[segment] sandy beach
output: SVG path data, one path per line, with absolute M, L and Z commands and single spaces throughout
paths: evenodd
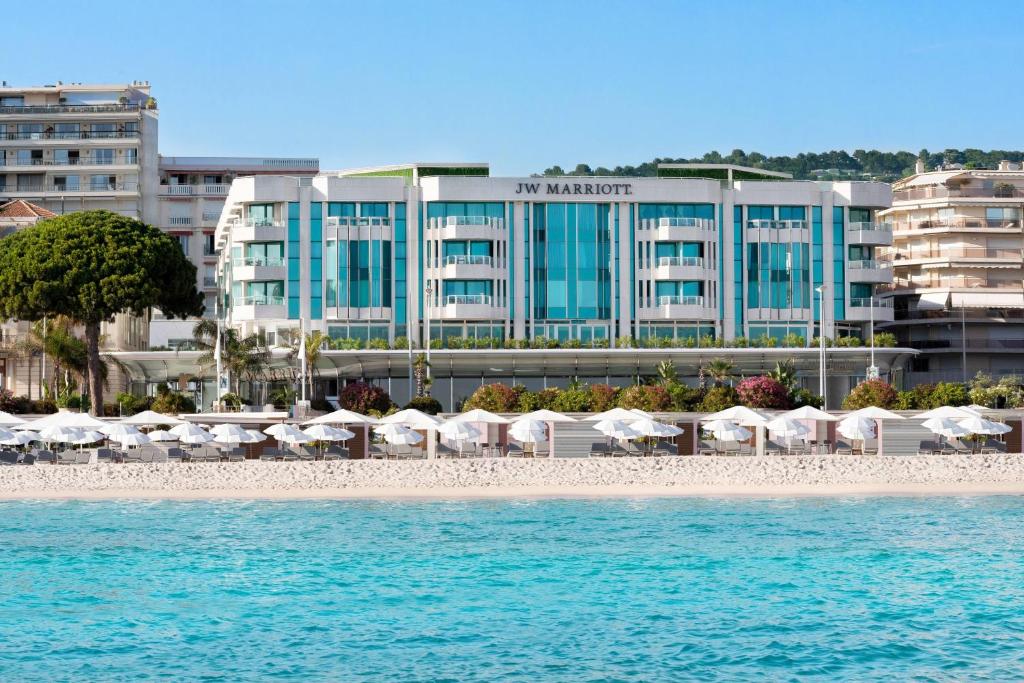
M 764 496 L 1024 494 L 1024 457 L 1015 455 L 937 457 L 709 457 L 523 460 L 476 459 L 456 461 L 379 461 L 105 464 L 82 466 L 15 466 L 0 468 L 0 499 L 236 499 L 461 498 L 649 496 Z

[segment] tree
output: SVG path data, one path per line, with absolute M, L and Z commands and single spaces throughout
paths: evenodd
M 664 386 L 667 386 L 678 382 L 678 373 L 671 359 L 659 362 L 656 368 L 658 379 L 658 383 Z
M 200 316 L 204 309 L 202 294 L 195 289 L 196 270 L 173 239 L 159 230 L 134 219 L 103 210 L 72 213 L 40 222 L 0 241 L 0 316 L 36 321 L 46 316 L 64 315 L 84 327 L 91 414 L 103 414 L 103 384 L 99 349 L 101 324 L 123 313 L 140 316 L 153 306 L 169 317 Z
M 723 358 L 713 358 L 707 365 L 704 373 L 711 377 L 716 386 L 723 386 L 733 375 L 733 371 L 735 367 L 733 363 Z
M 264 376 L 272 355 L 262 335 L 252 334 L 242 337 L 232 328 L 221 329 L 221 365 L 231 374 L 233 393 L 239 394 L 242 379 L 253 382 Z M 202 320 L 197 323 L 193 330 L 193 336 L 197 349 L 203 352 L 196 361 L 202 368 L 208 369 L 216 365 L 215 353 L 218 325 L 216 321 Z
M 416 396 L 428 396 L 430 387 L 431 381 L 428 375 L 430 364 L 425 353 L 419 353 L 414 360 L 412 368 L 416 386 Z
M 304 340 L 306 355 L 306 362 L 308 370 L 308 385 L 310 398 L 314 397 L 315 378 L 319 376 L 318 364 L 323 346 L 331 344 L 331 338 L 324 331 L 314 330 L 305 335 Z M 289 355 L 290 360 L 295 360 L 298 356 L 299 333 L 297 330 L 288 341 L 288 345 L 293 347 Z
M 845 410 L 854 410 L 872 406 L 889 409 L 896 407 L 898 399 L 898 393 L 892 386 L 880 379 L 872 379 L 859 383 L 844 400 L 842 406 Z

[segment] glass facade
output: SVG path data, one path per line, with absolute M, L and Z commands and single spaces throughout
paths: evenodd
M 534 319 L 539 320 L 611 320 L 611 262 L 612 254 L 608 220 L 610 209 L 608 204 L 540 203 L 533 205 L 533 276 Z
M 301 268 L 301 240 L 300 217 L 300 202 L 288 202 L 288 242 L 287 246 L 288 264 L 288 318 L 294 320 L 299 319 L 301 314 L 300 296 L 301 292 L 300 278 Z
M 833 207 L 833 274 L 834 278 L 833 295 L 833 321 L 842 320 L 846 317 L 845 308 L 845 273 L 844 252 L 845 238 L 844 211 L 843 207 Z

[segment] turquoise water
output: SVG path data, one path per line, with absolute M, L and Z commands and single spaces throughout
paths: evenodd
M 1019 680 L 1024 678 L 1024 500 L 1012 497 L 764 500 L 665 499 L 597 501 L 455 502 L 124 502 L 0 503 L 0 680 L 207 680 L 556 681 L 781 680 Z

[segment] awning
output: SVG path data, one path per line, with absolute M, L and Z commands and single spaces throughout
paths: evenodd
M 932 292 L 921 294 L 918 304 L 918 310 L 940 310 L 945 309 L 950 296 L 948 291 Z
M 1008 292 L 1004 293 L 982 292 L 954 293 L 952 295 L 952 306 L 956 308 L 1024 308 L 1024 292 Z
M 896 183 L 893 189 L 902 189 L 912 187 L 943 184 L 952 179 L 962 176 L 970 176 L 963 171 L 946 171 L 944 172 L 930 172 L 914 176 L 905 181 Z

